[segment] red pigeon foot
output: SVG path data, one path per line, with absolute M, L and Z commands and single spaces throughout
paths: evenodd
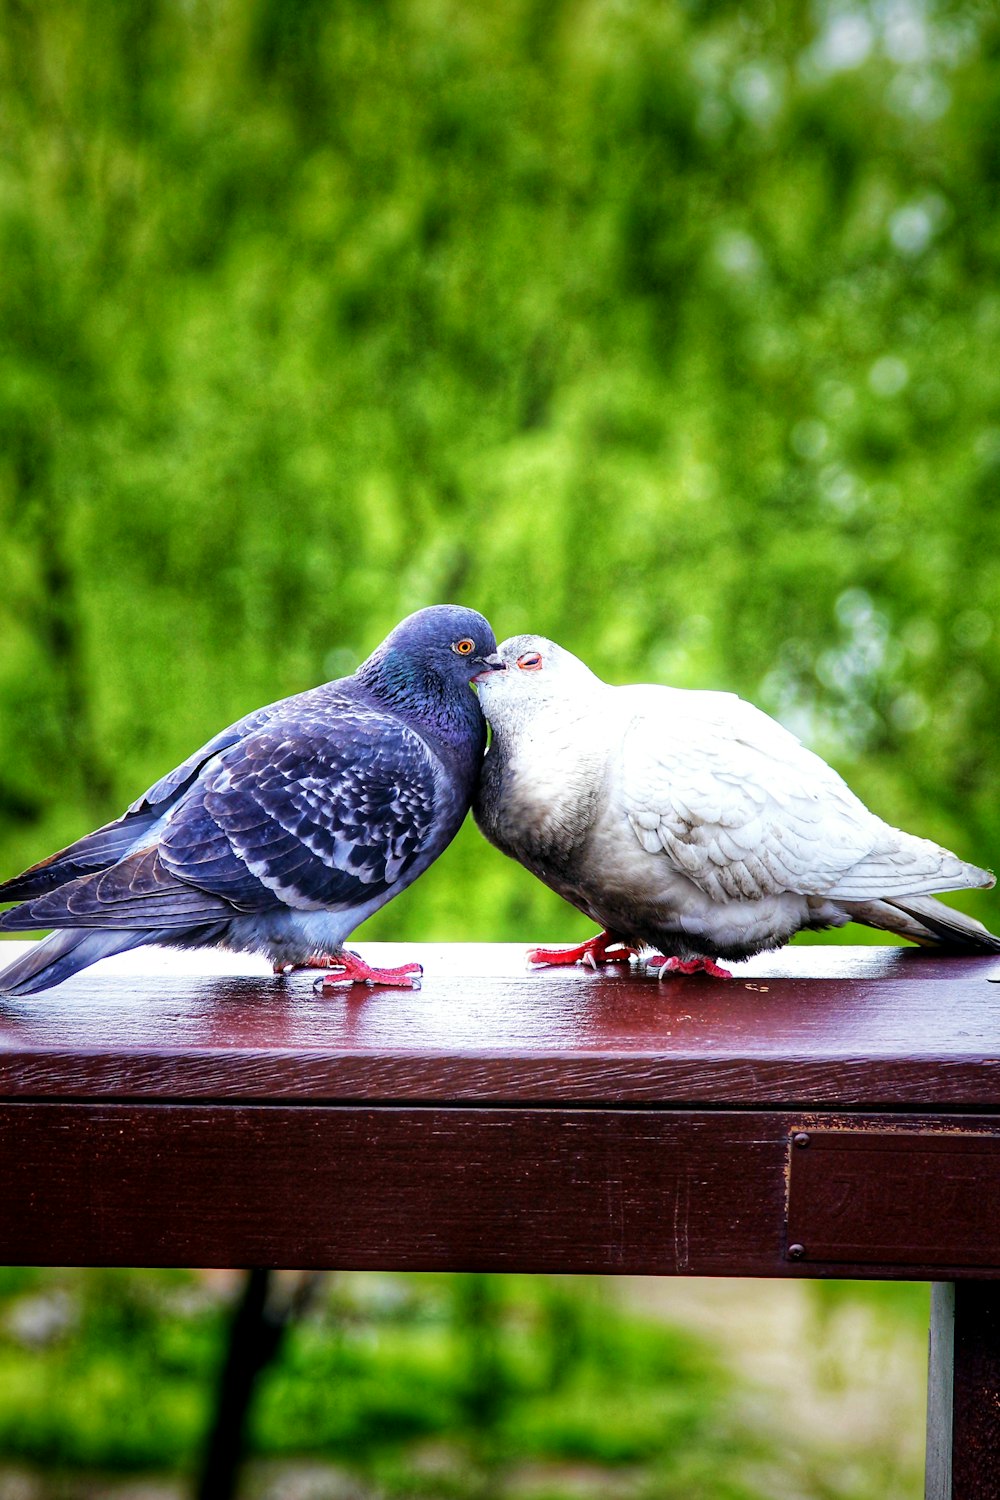
M 371 967 L 357 954 L 347 949 L 332 957 L 313 960 L 301 967 L 319 966 L 330 969 L 322 978 L 316 980 L 313 987 L 319 994 L 334 988 L 348 987 L 355 983 L 364 983 L 369 985 L 413 989 L 419 989 L 423 969 L 419 963 L 409 963 L 393 969 Z
M 588 941 L 576 946 L 556 949 L 536 948 L 528 951 L 527 958 L 529 964 L 540 966 L 567 966 L 579 963 L 595 969 L 600 965 L 627 961 L 632 956 L 636 955 L 638 950 L 607 931 L 604 931 Z
M 675 957 L 666 958 L 660 955 L 654 955 L 645 961 L 646 967 L 659 971 L 657 976 L 660 980 L 667 974 L 691 975 L 701 973 L 707 976 L 728 980 L 735 978 L 730 971 L 707 958 L 698 958 L 687 961 L 683 961 Z

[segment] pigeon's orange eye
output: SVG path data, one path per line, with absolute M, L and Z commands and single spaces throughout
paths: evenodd
M 518 658 L 517 665 L 520 670 L 537 670 L 541 669 L 543 664 L 541 655 L 536 652 L 529 652 Z
M 472 653 L 475 648 L 475 644 L 473 640 L 468 638 L 464 638 L 453 644 L 452 649 L 459 655 L 466 656 Z

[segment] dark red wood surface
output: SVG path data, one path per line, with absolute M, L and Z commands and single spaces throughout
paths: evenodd
M 893 1210 L 889 1192 L 869 1220 L 871 1252 L 852 1262 L 790 1256 L 785 1214 L 789 1155 L 796 1130 L 814 1127 L 817 1116 L 773 1111 L 276 1105 L 20 1103 L 0 1107 L 0 1260 L 9 1263 L 224 1265 L 775 1276 L 1000 1277 L 1000 1268 L 885 1255 L 881 1218 Z M 1000 1143 L 1000 1120 L 962 1115 L 956 1125 Z M 823 1117 L 825 1127 L 886 1129 L 884 1117 Z M 923 1123 L 910 1115 L 895 1122 L 912 1136 Z
M 930 1263 L 990 1267 L 1000 1266 L 1000 1129 L 985 1131 L 962 1129 L 961 1117 L 924 1122 L 918 1130 L 907 1130 L 896 1117 L 880 1116 L 875 1128 L 867 1128 L 857 1120 L 824 1122 L 793 1134 L 790 1161 L 787 1227 L 788 1241 L 798 1246 L 797 1258 L 824 1263 L 865 1261 L 871 1263 L 926 1265 Z
M 677 978 L 659 983 L 619 967 L 597 974 L 579 969 L 528 972 L 519 947 L 478 945 L 390 949 L 363 944 L 365 954 L 383 962 L 418 957 L 426 966 L 420 992 L 362 989 L 316 996 L 309 975 L 275 980 L 262 963 L 219 955 L 141 951 L 97 966 L 51 992 L 19 1001 L 0 996 L 0 1098 L 198 1099 L 333 1102 L 669 1104 L 874 1107 L 946 1110 L 1000 1108 L 1000 983 L 1000 962 L 989 958 L 946 958 L 900 948 L 798 947 L 739 966 L 734 982 Z
M 427 971 L 423 990 L 313 993 L 310 975 L 277 981 L 252 959 L 163 953 L 126 955 L 37 998 L 0 1001 L 0 1260 L 14 1263 L 269 1265 L 781 1275 L 1000 1276 L 1000 1249 L 983 1230 L 983 1202 L 994 1202 L 1000 1136 L 1000 965 L 990 959 L 937 959 L 898 949 L 800 948 L 754 962 L 730 982 L 676 978 L 661 983 L 623 969 L 526 972 L 520 948 L 466 946 L 416 950 Z M 796 1132 L 892 1137 L 889 1147 L 817 1151 L 806 1167 L 794 1165 Z M 847 1171 L 859 1180 L 849 1213 L 826 1212 Z M 989 1186 L 984 1200 L 964 1182 L 971 1169 Z M 367 949 L 377 961 L 399 961 L 402 952 Z

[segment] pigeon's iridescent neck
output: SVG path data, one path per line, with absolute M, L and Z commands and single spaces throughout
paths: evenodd
M 357 678 L 373 698 L 456 749 L 467 749 L 485 743 L 485 724 L 477 697 L 470 685 L 450 683 L 412 658 L 394 651 L 380 649 L 359 668 Z

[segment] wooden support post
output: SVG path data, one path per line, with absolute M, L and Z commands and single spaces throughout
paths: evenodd
M 953 1392 L 955 1301 L 955 1284 L 950 1282 L 934 1282 L 931 1288 L 931 1309 L 929 1343 L 926 1445 L 925 1500 L 952 1500 Z
M 1000 1289 L 995 1282 L 934 1283 L 932 1293 L 928 1401 L 926 1500 L 994 1500 L 1000 1493 Z

